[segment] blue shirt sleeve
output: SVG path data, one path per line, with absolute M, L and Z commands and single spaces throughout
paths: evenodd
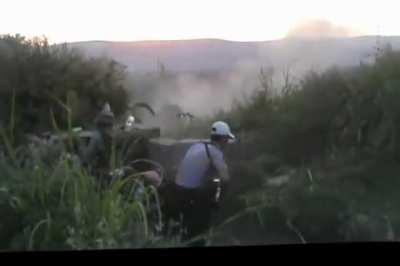
M 212 147 L 211 149 L 210 147 L 210 156 L 211 156 L 215 167 L 218 172 L 219 175 L 223 181 L 229 181 L 230 178 L 228 170 L 228 167 L 225 161 L 223 153 L 218 149 L 216 147 Z

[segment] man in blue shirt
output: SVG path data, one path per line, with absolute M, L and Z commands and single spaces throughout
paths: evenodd
M 205 232 L 209 227 L 216 191 L 211 184 L 216 177 L 222 182 L 224 188 L 229 179 L 228 168 L 224 158 L 223 150 L 229 142 L 235 138 L 227 123 L 220 121 L 213 123 L 210 138 L 212 142 L 200 142 L 192 145 L 186 153 L 180 165 L 175 181 L 175 194 L 177 201 L 178 211 L 182 216 L 182 225 L 185 229 L 184 240 L 188 240 L 196 236 Z M 198 241 L 194 245 L 203 245 L 205 241 Z

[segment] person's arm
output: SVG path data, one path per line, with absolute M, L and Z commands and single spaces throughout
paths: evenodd
M 227 193 L 229 189 L 230 177 L 227 165 L 222 152 L 218 150 L 214 150 L 211 154 L 214 166 L 217 171 L 220 178 L 220 186 L 221 190 L 219 196 L 218 202 L 223 201 L 226 197 Z
M 228 168 L 227 164 L 226 163 L 222 152 L 217 151 L 213 150 L 210 155 L 212 156 L 214 166 L 218 172 L 219 176 L 220 177 L 222 182 L 225 183 L 229 181 L 230 179 Z

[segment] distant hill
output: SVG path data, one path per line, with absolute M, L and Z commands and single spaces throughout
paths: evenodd
M 370 56 L 376 51 L 377 43 L 381 46 L 390 43 L 394 49 L 400 49 L 400 36 L 387 37 L 365 36 L 367 37 L 312 39 L 314 40 L 298 39 L 288 39 L 260 42 L 237 42 L 214 39 L 180 40 L 170 41 L 148 41 L 126 42 L 95 41 L 68 43 L 69 47 L 77 48 L 92 57 L 105 56 L 111 57 L 128 67 L 129 71 L 147 72 L 156 70 L 159 62 L 163 63 L 169 71 L 200 71 L 229 70 L 240 67 L 281 66 L 295 64 L 303 69 L 316 68 L 323 68 L 334 65 L 343 66 L 357 65 L 362 61 L 369 60 Z

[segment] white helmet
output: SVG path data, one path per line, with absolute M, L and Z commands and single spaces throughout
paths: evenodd
M 214 135 L 225 136 L 231 139 L 235 139 L 235 136 L 231 133 L 230 128 L 228 124 L 222 121 L 216 121 L 218 122 L 214 122 L 212 125 L 211 135 Z

